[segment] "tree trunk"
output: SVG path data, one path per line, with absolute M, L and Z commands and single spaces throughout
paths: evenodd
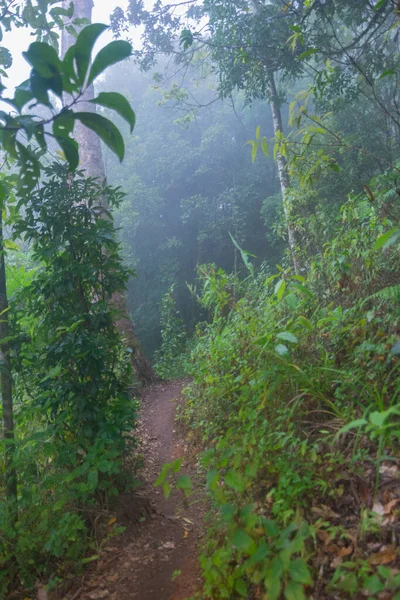
M 99 178 L 102 182 L 105 178 L 105 173 L 100 140 L 94 132 L 84 127 L 80 122 L 76 122 L 74 132 L 74 136 L 79 145 L 79 149 L 81 160 L 80 166 L 92 177 Z M 74 0 L 74 17 L 84 18 L 91 22 L 93 4 L 93 0 Z M 79 111 L 90 112 L 96 112 L 96 107 L 89 102 L 94 98 L 94 85 L 91 84 L 82 98 L 79 103 Z M 61 50 L 63 56 L 68 49 L 75 41 L 75 37 L 64 29 L 62 33 Z M 63 0 L 63 7 L 67 9 L 70 4 L 70 0 Z
M 6 496 L 10 507 L 11 515 L 11 524 L 14 525 L 17 518 L 17 482 L 16 469 L 12 466 L 15 447 L 15 438 L 13 412 L 13 391 L 9 341 L 10 336 L 8 312 L 9 308 L 8 303 L 6 283 L 6 275 L 2 216 L 2 211 L 0 211 L 0 384 L 2 400 L 3 424 L 3 433 L 6 444 L 5 451 Z
M 299 274 L 301 270 L 301 264 L 298 257 L 296 238 L 296 233 L 292 225 L 290 211 L 288 194 L 290 186 L 290 180 L 287 168 L 287 162 L 284 156 L 279 151 L 277 154 L 277 162 L 279 178 L 283 201 L 283 206 L 286 222 L 288 234 L 288 240 L 290 251 L 292 256 L 293 264 L 296 274 Z M 273 71 L 269 71 L 269 87 L 270 105 L 272 114 L 274 131 L 275 137 L 279 133 L 283 133 L 283 127 L 280 104 L 277 92 L 275 80 Z
M 116 326 L 121 335 L 127 340 L 127 344 L 132 350 L 132 366 L 135 374 L 143 386 L 155 380 L 156 376 L 148 360 L 141 351 L 127 307 L 125 298 L 123 294 L 115 293 L 112 299 L 112 307 L 120 314 L 116 322 Z M 100 139 L 96 134 L 79 123 L 75 124 L 74 135 L 79 145 L 80 161 L 80 166 L 91 177 L 104 181 L 106 177 Z M 74 17 L 84 18 L 91 22 L 92 18 L 93 0 L 74 0 Z M 92 83 L 88 88 L 79 105 L 79 111 L 96 112 L 95 106 L 89 102 L 94 96 L 94 87 Z M 75 41 L 74 37 L 64 30 L 62 36 L 62 46 L 61 50 L 62 56 Z M 63 0 L 63 8 L 68 8 L 71 0 Z

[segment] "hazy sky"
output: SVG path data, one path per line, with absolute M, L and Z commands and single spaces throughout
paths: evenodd
M 10 50 L 13 56 L 13 67 L 8 71 L 9 77 L 8 81 L 4 79 L 4 84 L 11 89 L 28 78 L 30 68 L 21 54 L 29 45 L 33 40 L 28 31 L 23 29 L 19 29 L 5 35 L 2 44 Z M 93 21 L 98 22 L 109 23 L 109 16 L 117 6 L 126 7 L 129 0 L 94 0 Z M 102 45 L 113 38 L 111 34 L 105 33 L 102 37 Z

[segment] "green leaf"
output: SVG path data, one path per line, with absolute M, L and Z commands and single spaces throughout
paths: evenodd
M 224 479 L 225 484 L 230 487 L 236 491 L 240 492 L 244 492 L 245 486 L 242 475 L 236 471 L 229 471 L 226 475 Z
M 384 585 L 381 581 L 377 574 L 373 574 L 365 579 L 363 583 L 363 588 L 364 588 L 372 595 L 374 595 L 384 590 Z
M 188 475 L 182 475 L 178 477 L 176 485 L 177 489 L 183 490 L 185 492 L 185 496 L 189 494 L 192 488 L 192 484 L 191 479 Z
M 62 137 L 57 139 L 57 141 L 64 154 L 65 158 L 68 163 L 70 170 L 74 171 L 78 168 L 80 160 L 79 157 L 79 146 L 75 139 Z
M 318 50 L 315 48 L 311 48 L 309 49 L 298 56 L 299 61 L 300 60 L 303 60 L 316 53 L 318 53 Z
M 108 44 L 106 47 L 100 50 L 93 62 L 89 75 L 88 84 L 89 85 L 110 66 L 128 58 L 131 55 L 132 49 L 131 45 L 127 42 L 121 40 L 117 40 Z
M 290 332 L 282 332 L 277 335 L 277 338 L 286 341 L 296 344 L 298 343 L 298 339 L 295 335 Z
M 192 45 L 194 41 L 194 37 L 192 33 L 189 29 L 183 29 L 180 35 L 180 40 L 179 44 L 182 45 L 184 50 L 186 50 Z
M 258 141 L 260 140 L 261 126 L 260 124 L 256 129 L 256 140 Z
M 88 484 L 92 487 L 90 488 L 95 489 L 97 487 L 98 483 L 98 472 L 97 470 L 93 470 L 88 472 Z
M 238 550 L 247 552 L 254 546 L 254 542 L 247 532 L 242 529 L 237 529 L 232 536 L 232 543 Z
M 286 600 L 305 600 L 304 590 L 301 584 L 294 581 L 290 581 L 286 584 L 284 593 Z
M 385 422 L 387 415 L 384 411 L 383 413 L 377 411 L 373 411 L 369 416 L 369 422 L 375 427 L 379 428 L 383 426 Z
M 22 54 L 27 61 L 37 72 L 40 76 L 46 79 L 52 79 L 56 71 L 61 72 L 61 62 L 54 48 L 48 44 L 41 42 L 33 42 L 29 47 L 27 51 Z
M 311 322 L 305 317 L 302 315 L 300 315 L 297 319 L 297 323 L 310 331 L 314 330 L 313 329 L 313 326 Z
M 386 70 L 380 75 L 378 79 L 380 80 L 388 76 L 395 75 L 396 75 L 396 71 L 392 70 Z
M 287 346 L 282 344 L 278 344 L 275 348 L 276 352 L 281 356 L 283 356 L 289 353 L 289 350 Z
M 76 64 L 79 84 L 83 85 L 85 81 L 89 67 L 92 51 L 97 40 L 102 33 L 110 27 L 106 25 L 98 23 L 96 24 L 92 24 L 84 28 L 78 35 L 74 48 L 74 53 Z
M 274 292 L 280 301 L 281 300 L 284 294 L 286 287 L 286 282 L 284 279 L 280 279 L 276 284 Z
M 397 227 L 392 229 L 386 233 L 378 237 L 374 245 L 374 250 L 378 250 L 382 248 L 386 248 L 396 242 L 400 235 L 400 228 Z
M 365 418 L 361 418 L 352 421 L 340 429 L 337 435 L 339 435 L 338 436 L 347 432 L 351 430 L 352 429 L 358 428 L 364 426 L 368 423 L 366 419 Z
M 268 566 L 266 570 L 265 585 L 268 591 L 268 596 L 269 600 L 277 600 L 280 598 L 282 585 L 281 580 L 284 570 L 282 562 L 279 557 L 275 557 Z
M 289 568 L 289 573 L 291 578 L 295 581 L 301 584 L 306 585 L 312 585 L 312 578 L 310 572 L 306 563 L 304 559 L 298 558 L 291 561 Z
M 240 579 L 235 582 L 235 589 L 242 597 L 247 598 L 248 596 L 248 590 L 246 582 L 242 579 Z
M 131 106 L 126 98 L 121 94 L 114 92 L 103 92 L 98 95 L 100 96 L 90 101 L 93 103 L 109 109 L 113 110 L 119 114 L 130 126 L 130 130 L 132 134 L 134 128 L 136 119 L 135 114 Z
M 125 148 L 123 137 L 117 127 L 108 119 L 95 113 L 85 112 L 74 113 L 74 118 L 80 121 L 85 126 L 94 131 L 105 144 L 117 155 L 121 162 L 124 158 Z
M 265 156 L 268 158 L 270 157 L 268 145 L 267 140 L 268 139 L 264 136 L 261 143 L 262 150 Z

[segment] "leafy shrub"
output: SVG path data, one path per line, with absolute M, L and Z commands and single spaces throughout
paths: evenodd
M 24 215 L 15 226 L 15 233 L 30 243 L 34 268 L 21 287 L 14 290 L 12 298 L 13 316 L 12 358 L 15 381 L 17 448 L 14 454 L 14 465 L 19 475 L 19 516 L 15 532 L 8 524 L 7 506 L 4 495 L 4 464 L 1 464 L 0 497 L 0 570 L 8 569 L 8 576 L 0 580 L 1 591 L 5 590 L 16 571 L 23 586 L 32 587 L 39 576 L 57 578 L 71 562 L 84 562 L 96 524 L 96 507 L 108 508 L 110 498 L 127 484 L 123 461 L 134 443 L 131 433 L 136 419 L 136 403 L 129 395 L 131 376 L 130 356 L 116 329 L 115 322 L 119 316 L 113 304 L 115 295 L 123 292 L 129 273 L 122 264 L 109 208 L 119 203 L 122 196 L 119 190 L 101 186 L 81 173 L 72 178 L 64 165 L 54 165 L 46 171 L 47 182 L 32 194 Z
M 351 597 L 363 585 L 374 598 L 383 589 L 399 591 L 399 582 L 391 576 L 386 583 L 381 573 L 365 560 L 369 544 L 376 534 L 376 521 L 370 520 L 356 550 L 347 540 L 348 532 L 337 520 L 342 495 L 352 498 L 351 481 L 364 476 L 365 466 L 374 463 L 374 469 L 369 468 L 371 495 L 377 497 L 381 460 L 395 455 L 400 433 L 399 360 L 391 351 L 400 333 L 399 296 L 388 292 L 398 273 L 399 243 L 377 252 L 377 240 L 397 222 L 387 216 L 396 213 L 392 194 L 385 195 L 393 199 L 375 206 L 364 197 L 350 198 L 341 211 L 342 218 L 324 251 L 315 256 L 306 279 L 281 268 L 276 275 L 241 284 L 241 291 L 229 305 L 226 284 L 230 277 L 212 266 L 201 271 L 204 293 L 199 296 L 212 315 L 211 323 L 198 329 L 192 357 L 192 383 L 187 387 L 185 417 L 195 439 L 206 448 L 201 460 L 213 504 L 213 523 L 202 559 L 206 597 L 221 598 L 262 597 L 296 599 L 310 597 L 310 589 L 318 576 L 315 554 L 324 555 L 320 540 L 336 540 L 339 556 L 355 555 L 325 566 L 325 582 L 338 598 Z M 390 174 L 372 183 L 377 190 L 394 184 Z M 358 502 L 350 499 L 360 522 L 365 518 Z

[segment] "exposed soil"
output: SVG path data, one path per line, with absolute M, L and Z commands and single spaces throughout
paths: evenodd
M 182 390 L 182 383 L 174 383 L 152 385 L 144 395 L 138 432 L 144 458 L 144 467 L 141 473 L 143 485 L 139 492 L 124 495 L 120 500 L 117 512 L 117 523 L 127 526 L 123 534 L 107 543 L 98 562 L 85 574 L 80 586 L 69 593 L 65 600 L 134 600 L 184 600 L 194 595 L 201 587 L 197 554 L 204 508 L 198 501 L 201 492 L 200 488 L 186 501 L 181 491 L 174 491 L 167 500 L 161 488 L 155 488 L 154 483 L 160 473 L 162 465 L 183 457 L 182 473 L 188 473 L 196 482 L 196 469 L 190 457 L 184 434 L 175 424 L 176 406 Z

